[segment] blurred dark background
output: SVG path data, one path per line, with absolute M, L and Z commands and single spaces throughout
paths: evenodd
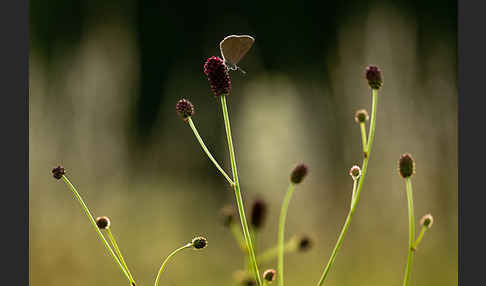
M 354 110 L 371 107 L 371 95 L 362 74 L 367 64 L 377 64 L 384 72 L 384 85 L 380 94 L 375 143 L 366 183 L 355 218 L 328 281 L 328 285 L 400 285 L 406 260 L 408 229 L 404 184 L 396 172 L 396 161 L 403 152 L 412 152 L 417 162 L 417 174 L 414 179 L 416 219 L 430 211 L 437 220 L 418 251 L 412 274 L 412 285 L 457 285 L 457 1 L 217 1 L 171 2 L 126 0 L 30 1 L 30 263 L 31 285 L 80 285 L 91 284 L 117 285 L 126 283 L 65 186 L 48 175 L 51 168 L 61 162 L 95 215 L 112 216 L 113 229 L 140 286 L 152 283 L 162 258 L 196 234 L 206 234 L 211 246 L 203 252 L 183 254 L 167 269 L 166 284 L 232 284 L 233 272 L 241 268 L 241 258 L 229 232 L 220 225 L 219 208 L 235 199 L 222 178 L 204 155 L 189 128 L 175 113 L 174 106 L 181 97 L 191 100 L 196 107 L 195 124 L 214 156 L 231 172 L 219 102 L 212 95 L 203 71 L 204 60 L 219 53 L 219 42 L 228 34 L 248 34 L 255 37 L 256 43 L 239 65 L 249 73 L 232 72 L 232 93 L 228 98 L 242 189 L 248 205 L 258 194 L 270 202 L 268 222 L 261 236 L 261 248 L 270 247 L 276 242 L 277 218 L 290 171 L 296 162 L 305 161 L 312 168 L 309 177 L 292 200 L 287 226 L 288 234 L 310 233 L 317 241 L 310 253 L 289 255 L 286 263 L 288 284 L 316 284 L 347 214 L 352 183 L 347 172 L 352 165 L 361 163 L 360 129 L 353 121 Z

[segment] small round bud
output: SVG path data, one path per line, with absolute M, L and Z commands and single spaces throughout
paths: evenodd
M 431 214 L 427 214 L 422 217 L 420 222 L 422 226 L 429 228 L 432 226 L 434 219 L 433 221 L 433 216 Z
M 269 283 L 273 282 L 275 280 L 276 276 L 276 270 L 272 269 L 267 269 L 263 274 L 263 279 Z
M 198 237 L 193 238 L 192 243 L 191 241 L 192 246 L 196 249 L 201 249 L 206 247 L 207 246 L 207 242 L 206 238 L 200 236 Z
M 58 180 L 62 178 L 63 175 L 65 175 L 65 171 L 64 167 L 60 166 L 58 166 L 52 169 L 52 174 L 54 178 Z
M 365 75 L 370 87 L 373 89 L 380 89 L 380 86 L 381 88 L 383 82 L 382 77 L 382 73 L 380 69 L 376 66 L 368 66 L 365 71 Z
M 111 223 L 109 218 L 105 216 L 101 216 L 96 218 L 96 223 L 99 229 L 107 229 L 109 228 Z
M 351 168 L 349 172 L 350 176 L 354 179 L 352 180 L 357 180 L 361 175 L 361 170 L 359 166 L 355 165 L 352 167 Z
M 302 252 L 309 250 L 312 246 L 312 239 L 311 241 L 310 237 L 303 235 L 305 236 L 300 237 L 298 246 L 298 250 Z
M 369 116 L 367 110 L 365 109 L 359 109 L 361 110 L 357 110 L 355 113 L 354 119 L 356 123 L 363 123 L 368 120 L 369 120 Z
M 307 165 L 303 164 L 298 164 L 293 170 L 290 177 L 290 181 L 295 184 L 297 184 L 301 183 L 304 178 L 307 174 L 308 173 L 308 169 Z
M 179 115 L 184 119 L 186 119 L 189 117 L 193 116 L 194 112 L 194 108 L 193 104 L 189 101 L 185 99 L 180 99 L 176 105 L 176 110 Z
M 225 205 L 221 210 L 221 214 L 223 218 L 223 224 L 225 227 L 229 227 L 235 220 L 236 214 L 235 208 L 231 205 Z
M 261 228 L 264 223 L 266 217 L 267 209 L 267 203 L 261 198 L 254 200 L 254 202 L 252 208 L 251 217 L 251 221 L 250 221 L 252 226 L 257 229 Z
M 229 94 L 231 87 L 231 83 L 228 71 L 226 66 L 224 62 L 221 58 L 213 56 L 213 57 L 208 58 L 204 66 L 204 72 L 206 75 L 210 84 L 211 89 L 215 96 L 219 96 L 223 94 Z
M 405 153 L 400 156 L 400 158 L 398 162 L 398 167 L 399 173 L 403 178 L 407 178 L 410 177 L 415 174 L 415 162 L 412 156 L 408 153 Z

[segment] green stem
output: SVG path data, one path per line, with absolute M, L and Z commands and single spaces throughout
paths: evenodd
M 257 256 L 258 261 L 262 263 L 267 262 L 277 257 L 278 257 L 279 248 L 278 245 L 276 246 L 271 248 L 267 250 L 261 254 Z M 284 248 L 284 253 L 295 251 L 297 250 L 297 246 L 298 246 L 296 237 L 291 239 L 291 240 L 285 243 Z
M 160 278 L 160 276 L 163 272 L 169 260 L 176 254 L 180 251 L 187 248 L 189 248 L 193 245 L 190 243 L 187 244 L 175 250 L 171 253 L 169 255 L 164 261 L 161 266 L 158 272 L 155 282 L 155 286 L 158 286 Z
M 420 233 L 418 237 L 413 246 L 413 249 L 416 250 L 422 239 L 424 235 L 428 228 L 429 227 L 424 226 L 423 225 Z
M 129 281 L 131 283 L 130 277 L 127 272 L 122 265 L 116 255 L 103 235 L 97 225 L 95 220 L 91 214 L 87 206 L 80 195 L 77 191 L 73 184 L 71 183 L 65 175 L 63 175 L 62 178 L 64 181 L 70 188 L 77 199 L 81 205 L 85 213 L 101 239 L 102 239 L 106 248 L 110 253 L 122 271 L 123 273 Z
M 187 120 L 193 132 L 201 146 L 209 158 L 220 172 L 230 184 L 231 186 L 235 185 L 231 179 L 218 163 L 214 158 L 204 143 L 195 126 L 193 122 L 191 117 L 188 117 Z
M 277 271 L 278 275 L 278 286 L 284 286 L 284 274 L 283 276 L 284 270 L 284 244 L 285 224 L 289 203 L 295 188 L 294 184 L 290 183 L 282 204 L 280 216 L 279 220 L 278 237 L 278 267 Z
M 107 228 L 106 231 L 108 235 L 114 249 L 117 255 L 128 274 L 131 281 L 130 282 L 134 284 L 135 282 L 131 273 L 124 259 L 122 254 L 114 237 L 112 233 L 110 228 Z
M 405 178 L 406 183 L 406 187 L 408 204 L 409 220 L 409 240 L 408 255 L 406 268 L 405 270 L 403 286 L 407 286 L 410 276 L 411 268 L 413 260 L 414 244 L 414 237 L 415 233 L 414 226 L 414 217 L 413 198 L 411 181 L 410 177 Z
M 350 209 L 354 204 L 354 203 L 356 196 L 356 191 L 357 183 L 358 179 L 353 179 L 353 183 L 352 198 L 350 206 Z
M 366 127 L 364 122 L 361 122 L 360 125 L 362 141 L 363 154 L 364 153 L 366 157 L 368 152 L 367 147 L 366 131 Z
M 221 95 L 221 101 L 225 125 L 227 137 L 229 151 L 231 160 L 235 194 L 236 199 L 241 223 L 244 235 L 249 253 L 249 257 L 252 267 L 253 272 L 258 285 L 259 286 L 263 285 L 260 277 L 253 246 L 245 214 L 243 202 L 238 178 L 236 161 L 234 151 L 231 132 L 230 124 L 225 95 Z
M 378 91 L 372 88 L 372 113 L 371 117 L 370 130 L 368 138 L 368 144 L 367 148 L 368 154 L 363 160 L 362 171 L 359 181 L 354 201 L 351 207 L 343 227 L 339 236 L 336 244 L 333 250 L 330 258 L 324 270 L 318 283 L 318 286 L 321 286 L 324 282 L 332 266 L 342 243 L 344 237 L 347 232 L 360 197 L 363 185 L 364 180 L 366 176 L 369 159 L 372 148 L 373 141 L 376 122 L 376 116 L 378 96 Z

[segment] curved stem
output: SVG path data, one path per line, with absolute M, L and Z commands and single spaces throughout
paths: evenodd
M 262 263 L 267 262 L 277 257 L 278 257 L 279 248 L 278 245 L 269 249 L 268 249 L 261 254 L 257 256 L 258 261 Z M 296 251 L 298 246 L 297 241 L 295 237 L 290 240 L 284 244 L 284 253 L 295 251 Z
M 350 206 L 350 209 L 354 204 L 354 202 L 356 197 L 356 193 L 357 183 L 358 179 L 354 179 L 356 180 L 353 180 L 353 187 L 352 194 L 352 198 Z
M 368 152 L 367 147 L 366 131 L 366 127 L 364 122 L 361 122 L 360 125 L 362 141 L 363 154 L 364 152 L 365 156 L 366 157 Z
M 422 239 L 424 235 L 428 228 L 429 227 L 424 226 L 423 225 L 420 233 L 413 246 L 413 249 L 416 250 Z
M 406 187 L 408 204 L 409 220 L 409 245 L 407 263 L 405 271 L 403 286 L 407 286 L 410 277 L 411 267 L 413 261 L 414 241 L 415 230 L 414 229 L 414 217 L 413 198 L 411 180 L 409 176 L 406 180 Z
M 250 261 L 255 278 L 259 286 L 263 285 L 259 272 L 257 264 L 254 250 L 247 222 L 238 178 L 236 161 L 234 151 L 231 132 L 230 124 L 225 95 L 220 95 L 225 125 L 230 156 L 231 161 L 234 184 L 235 195 L 242 227 L 244 236 L 246 241 Z
M 285 228 L 285 224 L 289 203 L 295 188 L 294 184 L 290 183 L 282 204 L 280 216 L 279 220 L 278 237 L 278 267 L 277 271 L 278 275 L 278 285 L 283 286 L 284 284 L 283 271 L 284 273 L 284 242 Z
M 190 243 L 187 244 L 175 250 L 171 253 L 168 256 L 164 261 L 161 266 L 156 277 L 155 284 L 155 286 L 158 286 L 160 278 L 160 276 L 163 272 L 169 260 L 176 254 L 180 251 L 187 248 L 189 248 L 193 245 Z
M 112 244 L 115 251 L 122 264 L 127 272 L 132 283 L 133 286 L 135 282 L 131 273 L 124 259 L 116 241 L 112 233 L 110 228 L 107 228 L 106 231 Z
M 234 183 L 231 179 L 218 163 L 214 158 L 204 143 L 195 126 L 193 122 L 191 117 L 188 117 L 187 120 L 195 136 L 203 149 L 209 158 L 220 172 L 230 184 L 233 187 Z
M 112 256 L 128 280 L 131 282 L 130 277 L 127 272 L 122 265 L 103 235 L 97 225 L 95 220 L 91 214 L 87 206 L 80 195 L 77 191 L 73 184 L 71 183 L 65 175 L 63 175 L 62 178 L 64 181 L 70 188 L 77 199 L 81 205 L 86 215 L 95 229 L 97 233 L 104 243 L 104 244 L 106 248 Z
M 344 237 L 348 229 L 360 197 L 363 185 L 364 180 L 366 176 L 369 159 L 372 148 L 373 141 L 376 122 L 376 118 L 378 95 L 378 91 L 372 88 L 372 113 L 371 117 L 370 130 L 368 138 L 367 155 L 363 160 L 362 171 L 359 181 L 354 201 L 351 207 L 343 227 L 339 236 L 336 244 L 333 250 L 330 258 L 324 270 L 318 283 L 318 286 L 321 286 L 324 282 L 332 266 L 342 243 Z

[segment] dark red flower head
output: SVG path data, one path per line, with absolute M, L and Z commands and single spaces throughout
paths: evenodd
M 365 75 L 370 87 L 373 89 L 380 89 L 380 86 L 381 88 L 383 82 L 382 77 L 382 73 L 380 69 L 376 66 L 368 66 L 365 71 Z
M 194 114 L 194 108 L 193 104 L 189 101 L 185 99 L 180 99 L 176 105 L 176 110 L 180 116 L 184 119 L 186 119 Z
M 307 174 L 308 173 L 308 169 L 307 165 L 303 164 L 298 164 L 294 169 L 291 174 L 290 179 L 291 182 L 295 184 L 299 184 Z
M 254 201 L 251 213 L 251 225 L 257 229 L 261 228 L 264 223 L 266 217 L 267 209 L 267 203 L 261 198 L 259 198 Z
M 213 56 L 206 60 L 204 67 L 204 73 L 207 75 L 210 86 L 215 96 L 218 96 L 224 94 L 229 94 L 231 87 L 231 83 L 228 71 L 224 62 L 221 58 Z
M 60 166 L 58 166 L 52 169 L 52 171 L 53 177 L 58 180 L 62 178 L 62 177 L 65 173 L 65 171 L 64 167 Z

